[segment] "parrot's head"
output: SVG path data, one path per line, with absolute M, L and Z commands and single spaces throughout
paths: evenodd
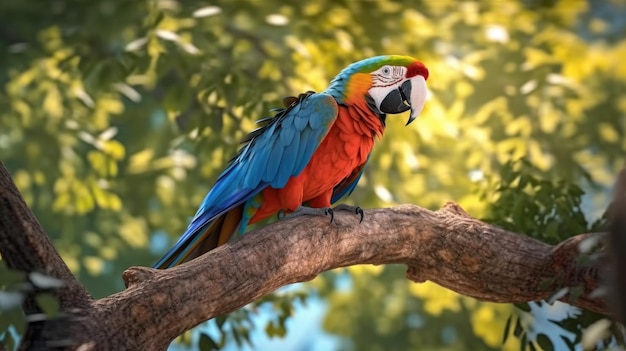
M 407 125 L 413 121 L 419 114 L 424 106 L 427 94 L 426 81 L 430 72 L 423 63 L 409 56 L 391 55 L 372 57 L 352 64 L 346 68 L 332 81 L 330 89 L 340 93 L 337 97 L 340 103 L 350 104 L 365 100 L 369 108 L 375 113 L 384 118 L 385 114 L 396 114 L 411 110 Z

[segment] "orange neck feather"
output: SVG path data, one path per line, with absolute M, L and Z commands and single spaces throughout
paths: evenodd
M 348 108 L 349 115 L 360 123 L 363 123 L 371 132 L 371 136 L 382 136 L 384 129 L 384 124 L 377 114 L 372 111 L 366 102 L 365 97 L 372 85 L 371 75 L 367 73 L 355 73 L 347 83 L 345 88 L 344 103 Z
M 366 73 L 355 73 L 349 80 L 346 85 L 345 92 L 346 90 L 344 102 L 349 105 L 359 101 L 363 100 L 363 96 L 368 92 L 372 85 L 371 75 Z

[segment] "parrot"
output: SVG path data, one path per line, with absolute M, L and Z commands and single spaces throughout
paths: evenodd
M 248 134 L 242 141 L 242 145 L 236 155 L 228 164 L 204 198 L 186 230 L 171 249 L 153 267 L 159 269 L 170 268 L 195 258 L 229 241 L 233 234 L 240 235 L 246 232 L 247 226 L 274 215 L 282 219 L 303 215 L 329 215 L 332 223 L 334 210 L 351 210 L 363 220 L 363 211 L 360 207 L 343 204 L 330 208 L 335 202 L 352 193 L 363 173 L 376 140 L 382 137 L 386 124 L 386 114 L 399 114 L 410 110 L 407 125 L 414 121 L 423 109 L 427 96 L 428 69 L 421 61 L 405 55 L 386 55 L 367 58 L 346 66 L 330 83 L 328 88 L 318 93 L 309 91 L 298 96 L 283 99 L 284 108 L 275 109 L 275 115 L 258 121 L 259 127 Z

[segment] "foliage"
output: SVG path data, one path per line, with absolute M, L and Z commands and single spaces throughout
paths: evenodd
M 582 198 L 584 191 L 577 185 L 562 179 L 556 180 L 542 178 L 542 172 L 524 158 L 519 160 L 506 162 L 502 167 L 501 173 L 495 184 L 489 184 L 490 194 L 485 193 L 481 198 L 491 205 L 487 211 L 485 221 L 511 231 L 522 233 L 552 244 L 556 244 L 571 236 L 571 233 L 582 233 L 600 230 L 601 226 L 600 221 L 593 225 L 589 224 L 585 216 L 582 206 Z
M 24 333 L 26 326 L 26 321 L 21 310 L 21 305 L 24 299 L 24 285 L 26 282 L 26 278 L 25 274 L 8 269 L 0 265 L 0 345 L 9 350 L 13 350 L 17 344 L 16 335 L 20 335 Z
M 209 322 L 209 327 L 215 327 L 216 333 L 200 332 L 197 343 L 200 350 L 218 350 L 231 343 L 236 345 L 237 349 L 247 346 L 253 346 L 250 333 L 259 326 L 254 317 L 262 310 L 273 317 L 267 323 L 264 328 L 265 333 L 270 337 L 284 337 L 287 332 L 286 321 L 294 315 L 294 302 L 306 303 L 307 291 L 290 289 L 290 291 L 283 291 L 268 295 L 243 308 L 228 315 L 219 316 Z M 185 333 L 176 340 L 181 343 L 191 347 L 196 338 L 190 333 Z
M 120 272 L 130 265 L 151 265 L 184 229 L 190 216 L 238 145 L 238 141 L 270 107 L 280 106 L 280 97 L 311 89 L 320 91 L 344 65 L 367 56 L 390 53 L 410 54 L 423 60 L 429 68 L 431 97 L 416 127 L 403 128 L 404 117 L 389 118 L 385 137 L 380 141 L 363 178 L 350 200 L 366 208 L 409 202 L 432 208 L 454 199 L 471 214 L 552 243 L 585 230 L 605 209 L 606 191 L 626 153 L 624 84 L 626 76 L 623 4 L 613 0 L 433 1 L 386 0 L 348 1 L 233 1 L 121 0 L 56 0 L 48 6 L 28 0 L 0 2 L 0 99 L 0 157 L 73 272 L 96 298 L 123 289 Z M 446 291 L 430 283 L 418 285 L 408 283 L 398 267 L 380 268 L 356 267 L 318 278 L 311 285 L 329 300 L 326 330 L 346 338 L 342 348 L 365 350 L 429 347 L 436 349 L 498 349 L 511 306 L 481 303 Z M 227 343 L 246 333 L 198 338 L 204 348 Z M 285 332 L 279 316 L 266 330 L 277 335 Z M 337 277 L 346 275 L 347 287 L 337 290 Z M 524 156 L 528 161 L 523 165 L 509 163 Z M 518 347 L 510 337 L 504 348 Z
M 571 233 L 598 232 L 605 226 L 601 221 L 587 223 L 582 206 L 582 197 L 584 193 L 579 186 L 563 180 L 555 181 L 541 178 L 541 172 L 526 159 L 515 160 L 503 165 L 500 177 L 495 184 L 489 184 L 489 190 L 493 192 L 491 196 L 485 194 L 484 199 L 491 198 L 485 221 L 509 230 L 526 234 L 550 243 L 555 244 L 569 237 Z M 549 334 L 536 331 L 547 328 L 554 330 L 563 329 L 557 333 L 564 344 L 572 350 L 582 342 L 582 332 L 604 317 L 597 314 L 570 308 L 571 312 L 561 319 L 548 319 L 540 329 L 533 320 L 533 312 L 545 306 L 541 302 L 515 304 L 516 310 L 508 319 L 504 329 L 504 342 L 511 333 L 519 339 L 525 350 L 551 350 L 555 349 L 552 339 Z M 582 293 L 582 286 L 564 287 L 555 276 L 544 283 L 546 289 L 555 290 L 555 286 L 559 286 L 548 301 L 551 306 L 559 298 L 569 296 L 569 301 L 575 301 Z M 609 334 L 601 340 L 605 348 L 614 340 L 624 340 L 624 333 L 614 322 Z M 586 252 L 580 251 L 579 261 L 584 264 L 586 258 L 597 254 L 594 249 L 595 243 L 590 243 L 591 248 Z M 547 322 L 556 326 L 547 327 Z M 563 335 L 574 335 L 573 339 Z
M 0 268 L 0 346 L 4 346 L 6 350 L 13 350 L 17 348 L 19 336 L 23 334 L 29 322 L 36 322 L 46 319 L 53 319 L 60 317 L 59 304 L 52 291 L 63 286 L 63 282 L 55 278 L 36 272 L 26 273 L 9 269 L 2 265 Z M 41 312 L 36 315 L 24 316 L 20 306 L 29 298 L 33 298 L 34 302 Z

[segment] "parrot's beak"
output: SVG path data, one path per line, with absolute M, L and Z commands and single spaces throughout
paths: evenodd
M 409 118 L 406 124 L 407 125 L 414 121 L 421 112 L 425 104 L 427 94 L 427 90 L 425 78 L 421 75 L 416 75 L 402 84 L 399 89 L 403 98 L 408 104 L 411 110 Z M 409 88 L 405 90 L 405 86 Z
M 407 125 L 414 121 L 424 107 L 427 92 L 425 78 L 419 74 L 406 80 L 396 89 L 391 90 L 382 101 L 380 105 L 380 110 L 384 113 L 396 114 L 404 112 L 410 109 L 411 111 Z

